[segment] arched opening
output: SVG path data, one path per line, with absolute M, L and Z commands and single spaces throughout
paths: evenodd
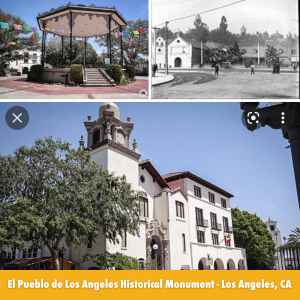
M 238 262 L 238 270 L 244 270 L 244 264 L 243 259 L 240 259 Z
M 162 263 L 162 250 L 161 243 L 158 237 L 156 236 L 155 235 L 152 239 L 150 246 L 151 246 L 151 259 L 155 260 L 156 258 L 157 264 L 157 270 L 162 270 L 164 269 Z M 158 248 L 156 251 L 153 249 L 153 245 L 155 244 L 159 247 Z
M 217 258 L 214 263 L 214 269 L 217 270 L 224 270 L 224 265 L 221 259 L 219 258 Z
M 96 143 L 100 142 L 100 130 L 96 130 L 93 134 L 93 145 L 98 144 Z
M 198 270 L 208 270 L 209 268 L 210 267 L 206 265 L 206 260 L 203 256 L 199 261 L 198 266 Z
M 229 259 L 227 263 L 227 270 L 235 270 L 236 268 L 235 269 L 235 264 L 233 260 L 231 259 Z
M 89 270 L 101 270 L 97 267 L 91 267 L 89 268 L 87 269 Z
M 175 60 L 175 67 L 181 67 L 182 66 L 182 62 L 181 58 L 177 57 Z

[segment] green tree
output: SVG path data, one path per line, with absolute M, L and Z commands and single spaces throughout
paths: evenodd
M 290 246 L 296 247 L 300 247 L 300 228 L 298 227 L 293 230 L 292 229 L 292 234 L 290 234 L 288 240 L 287 244 Z
M 103 269 L 108 269 L 113 268 L 116 270 L 138 270 L 139 268 L 138 260 L 136 258 L 128 256 L 118 252 L 113 254 L 110 253 L 106 251 L 104 253 L 96 254 L 97 255 L 85 254 L 83 257 L 83 262 L 90 261 L 90 260 L 98 266 L 100 270 Z
M 183 36 L 185 36 L 188 38 L 193 39 L 200 42 L 201 41 L 205 43 L 206 42 L 209 40 L 209 30 L 207 24 L 205 24 L 200 16 L 201 15 L 197 15 L 195 19 L 194 24 L 195 28 L 193 29 L 189 29 L 187 33 Z
M 148 56 L 148 46 L 149 42 L 148 37 L 149 36 L 147 31 L 144 32 L 137 35 L 132 34 L 128 35 L 122 35 L 122 44 L 124 54 L 128 57 L 134 60 L 138 59 L 140 55 Z M 146 29 L 148 28 L 148 20 L 143 20 L 139 19 L 137 20 L 131 20 L 127 22 L 128 24 L 122 28 L 122 32 L 135 31 Z M 119 36 L 111 35 L 111 46 L 115 49 L 120 53 L 121 49 L 120 47 L 121 43 L 120 41 L 121 39 Z M 100 47 L 104 47 L 108 48 L 108 40 L 106 34 L 105 36 L 101 36 L 97 39 L 95 41 Z M 120 60 L 120 54 L 119 58 Z M 120 31 L 115 31 L 118 32 Z
M 271 234 L 268 230 L 266 224 L 255 214 L 251 214 L 246 211 L 241 211 L 237 208 L 232 208 L 231 212 L 232 212 L 233 229 L 235 242 L 235 247 L 246 248 L 247 261 L 248 269 L 253 270 L 272 270 L 275 265 L 275 244 L 272 238 Z
M 37 41 L 33 41 L 33 37 L 37 39 L 41 36 L 36 32 L 28 32 L 23 29 L 21 30 L 15 30 L 14 25 L 15 24 L 23 26 L 28 24 L 18 16 L 13 15 L 9 13 L 5 13 L 0 7 L 0 18 L 1 22 L 8 23 L 9 25 L 9 29 L 0 29 L 1 34 L 0 37 L 0 44 L 5 44 L 5 47 L 0 47 L 0 54 L 8 52 L 10 54 L 0 57 L 1 64 L 3 64 L 10 61 L 21 60 L 23 59 L 23 55 L 19 52 L 20 53 L 14 52 L 29 47 L 36 46 L 40 43 Z M 24 40 L 29 40 L 30 38 L 31 42 L 21 43 L 17 43 L 17 41 Z M 16 45 L 7 46 L 8 43 L 16 43 Z M 34 47 L 34 50 L 41 48 L 39 47 Z
M 75 150 L 71 148 L 70 144 L 59 139 L 55 141 L 51 137 L 36 140 L 34 145 L 30 148 L 23 146 L 17 149 L 12 156 L 0 156 L 0 191 L 0 227 L 5 236 L 0 239 L 3 245 L 22 248 L 26 244 L 32 247 L 48 248 L 52 257 L 54 269 L 59 269 L 58 256 L 58 250 L 64 241 L 68 246 L 73 245 L 77 247 L 83 243 L 87 243 L 91 235 L 95 241 L 98 236 L 103 234 L 111 242 L 118 243 L 118 236 L 122 235 L 122 231 L 135 235 L 139 233 L 139 204 L 137 196 L 132 190 L 125 177 L 116 177 L 104 170 L 100 166 L 91 160 L 90 152 L 79 149 Z

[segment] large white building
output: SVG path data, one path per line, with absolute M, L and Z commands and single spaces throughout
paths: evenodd
M 149 160 L 140 161 L 141 156 L 138 152 L 136 140 L 134 140 L 131 148 L 131 135 L 135 125 L 127 117 L 127 122 L 121 121 L 119 108 L 113 103 L 105 103 L 100 106 L 98 118 L 94 121 L 90 115 L 84 124 L 87 132 L 87 141 L 86 146 L 92 149 L 92 159 L 117 176 L 126 175 L 126 179 L 138 193 L 141 199 L 140 212 L 140 237 L 129 235 L 124 235 L 120 244 L 112 244 L 103 236 L 99 237 L 97 243 L 82 244 L 78 249 L 70 247 L 65 254 L 64 258 L 78 264 L 78 269 L 98 269 L 92 261 L 82 263 L 82 258 L 86 253 L 91 254 L 103 253 L 105 250 L 111 253 L 119 252 L 137 258 L 142 265 L 149 259 L 155 259 L 154 244 L 158 245 L 157 254 L 157 268 L 162 270 L 211 269 L 228 270 L 247 269 L 245 249 L 235 248 L 230 205 L 230 199 L 233 195 L 221 188 L 189 172 L 178 172 L 161 176 Z M 43 250 L 41 256 L 50 257 L 49 251 Z M 85 145 L 82 139 L 79 146 Z

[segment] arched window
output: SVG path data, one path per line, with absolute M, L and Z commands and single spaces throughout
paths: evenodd
M 156 42 L 156 45 L 159 46 L 159 42 Z
M 163 44 L 165 43 L 161 42 L 161 46 L 165 45 Z
M 100 130 L 96 130 L 93 134 L 93 145 L 98 144 L 96 143 L 100 142 Z
M 198 267 L 199 270 L 204 270 L 204 266 L 202 260 L 199 260 Z

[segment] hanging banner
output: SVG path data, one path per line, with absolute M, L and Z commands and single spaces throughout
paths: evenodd
M 121 36 L 124 35 L 128 35 L 135 34 L 135 35 L 140 33 L 142 34 L 148 32 L 148 28 L 144 29 L 132 31 L 122 32 L 117 33 L 119 32 L 111 32 L 111 35 Z
M 31 27 L 30 26 L 26 26 L 24 25 L 23 27 L 25 31 L 31 31 Z
M 14 24 L 15 31 L 16 30 L 22 30 L 22 26 L 20 25 Z
M 1 28 L 4 29 L 9 29 L 9 24 L 8 23 L 0 22 Z

